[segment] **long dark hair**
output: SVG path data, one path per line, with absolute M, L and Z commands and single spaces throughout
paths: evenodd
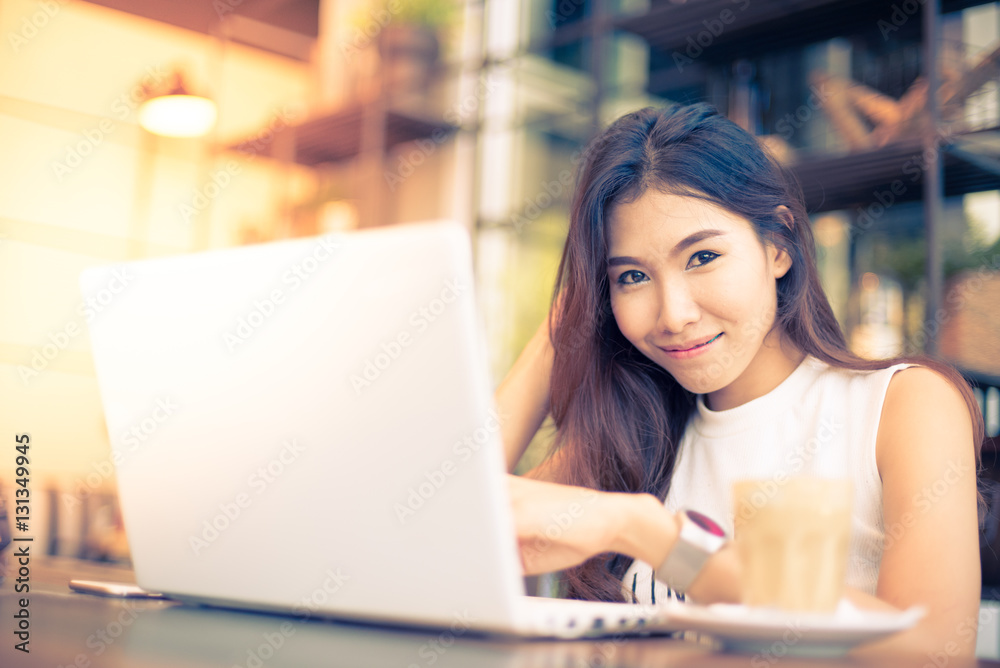
M 695 396 L 679 385 L 664 369 L 644 356 L 621 334 L 611 310 L 606 268 L 608 215 L 615 204 L 634 200 L 650 189 L 707 200 L 751 222 L 761 240 L 786 251 L 792 259 L 791 268 L 777 283 L 777 311 L 774 324 L 799 350 L 837 367 L 861 370 L 881 369 L 902 361 L 914 361 L 939 371 L 962 392 L 972 416 L 977 456 L 983 436 L 983 420 L 968 383 L 950 366 L 924 357 L 866 361 L 851 352 L 822 288 L 816 267 L 814 238 L 799 186 L 754 137 L 704 102 L 692 105 L 642 109 L 619 118 L 587 147 L 579 171 L 568 234 L 558 271 L 550 323 L 554 356 L 549 405 L 557 429 L 553 451 L 560 451 L 559 479 L 567 483 L 610 491 L 650 493 L 662 499 L 668 492 L 678 444 L 696 405 Z M 631 559 L 606 553 L 565 572 L 567 597 L 599 600 L 623 600 L 622 579 Z M 775 211 L 780 204 L 788 207 L 794 220 L 789 227 Z

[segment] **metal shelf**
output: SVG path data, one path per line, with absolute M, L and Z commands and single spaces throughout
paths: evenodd
M 702 0 L 678 4 L 664 0 L 653 0 L 649 12 L 616 20 L 616 27 L 643 37 L 651 47 L 667 52 L 684 52 L 701 33 L 707 33 L 712 39 L 706 49 L 707 57 L 713 61 L 724 61 L 764 52 L 821 41 L 846 34 L 859 29 L 870 30 L 883 20 L 892 23 L 893 3 L 867 0 L 776 0 L 769 2 L 757 2 L 753 0 Z M 942 0 L 942 12 L 946 13 L 981 4 L 983 0 Z M 917 11 L 897 27 L 919 33 L 921 10 Z
M 923 196 L 924 168 L 923 148 L 919 138 L 912 138 L 869 151 L 840 155 L 804 154 L 787 167 L 800 182 L 809 213 L 867 205 L 877 202 L 876 193 L 887 193 L 894 182 L 899 181 L 892 195 L 895 202 L 920 200 Z M 943 146 L 945 195 L 950 196 L 1000 188 L 1000 173 L 990 171 L 949 151 L 947 146 Z M 998 132 L 994 129 L 957 135 L 953 140 L 955 146 L 976 146 L 988 151 L 997 142 Z M 1000 154 L 994 153 L 992 157 L 979 153 L 986 160 L 996 161 Z
M 347 107 L 334 113 L 319 116 L 290 127 L 289 131 L 294 137 L 294 143 L 289 156 L 281 155 L 281 149 L 277 142 L 270 142 L 263 147 L 259 154 L 278 159 L 288 159 L 298 164 L 312 166 L 348 160 L 359 156 L 362 150 L 362 127 L 365 120 L 365 108 L 359 104 Z M 457 127 L 444 122 L 396 110 L 388 110 L 384 116 L 385 138 L 383 148 L 386 150 L 398 144 L 425 138 L 442 139 L 456 131 Z M 228 147 L 236 151 L 241 144 Z

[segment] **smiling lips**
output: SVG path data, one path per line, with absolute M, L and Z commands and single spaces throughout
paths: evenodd
M 659 348 L 664 352 L 670 356 L 676 358 L 686 358 L 695 356 L 700 354 L 706 350 L 716 341 L 722 336 L 722 332 L 709 339 L 693 345 L 686 344 L 685 347 L 665 348 Z

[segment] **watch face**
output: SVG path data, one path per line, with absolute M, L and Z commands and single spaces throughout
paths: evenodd
M 704 530 L 713 535 L 720 537 L 725 538 L 725 533 L 721 527 L 718 524 L 708 517 L 696 511 L 691 510 L 687 510 L 686 513 L 689 518 L 696 524 Z

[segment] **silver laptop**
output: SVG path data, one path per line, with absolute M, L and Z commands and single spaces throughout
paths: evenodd
M 121 505 L 138 585 L 182 600 L 292 614 L 518 635 L 571 636 L 678 628 L 668 609 L 526 597 L 506 493 L 501 440 L 481 323 L 477 316 L 469 235 L 458 223 L 428 222 L 86 269 L 80 280 L 83 296 L 103 306 L 90 323 L 91 341 L 116 470 Z

